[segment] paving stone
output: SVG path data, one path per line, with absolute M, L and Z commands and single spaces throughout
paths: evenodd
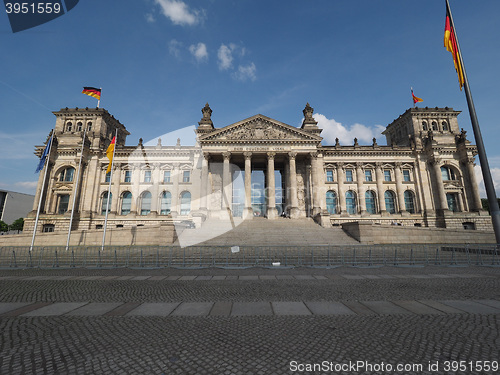
M 1 315 L 10 311 L 16 310 L 29 305 L 32 303 L 28 302 L 14 302 L 12 303 L 0 303 L 0 315 Z
M 213 302 L 184 302 L 179 305 L 172 313 L 173 316 L 205 316 L 209 314 L 211 309 L 213 305 Z
M 150 276 L 135 276 L 137 277 L 133 277 L 131 280 L 137 281 L 141 281 L 146 280 L 150 278 Z
M 217 275 L 212 277 L 212 281 L 222 281 L 226 279 L 226 276 Z
M 382 315 L 405 314 L 411 314 L 408 310 L 396 305 L 389 301 L 360 301 L 361 303 L 377 313 L 377 314 Z
M 276 276 L 272 275 L 262 275 L 258 277 L 260 278 L 258 279 L 263 280 L 276 280 Z
M 490 306 L 495 308 L 499 310 L 500 310 L 500 301 L 498 300 L 478 300 L 474 301 L 476 302 Z
M 123 304 L 118 302 L 116 303 L 89 303 L 81 307 L 67 313 L 66 315 L 75 316 L 98 316 L 103 315 Z
M 197 276 L 182 276 L 177 280 L 184 281 L 190 281 L 195 280 Z
M 128 302 L 122 304 L 116 308 L 104 314 L 104 316 L 121 316 L 125 315 L 130 311 L 134 309 L 140 305 L 140 303 L 134 302 Z
M 123 281 L 132 279 L 135 276 L 122 276 L 120 277 L 119 277 L 115 280 Z
M 167 280 L 172 281 L 177 280 L 181 278 L 181 276 L 169 276 L 168 275 Z
M 395 304 L 415 314 L 421 315 L 430 314 L 444 314 L 442 311 L 434 309 L 427 305 L 421 303 L 417 301 L 413 301 L 409 300 L 410 301 L 391 301 Z
M 380 277 L 376 275 L 365 275 L 363 276 L 367 279 L 380 279 Z
M 212 279 L 212 276 L 197 276 L 195 280 L 198 281 L 208 281 Z
M 80 307 L 84 306 L 87 302 L 64 302 L 60 303 L 54 303 L 26 313 L 21 316 L 56 316 L 65 314 Z
M 447 314 L 460 314 L 465 312 L 463 311 L 442 303 L 438 301 L 428 300 L 420 300 L 417 302 L 420 302 L 431 307 L 435 309 L 443 312 Z
M 290 275 L 276 275 L 276 279 L 279 280 L 290 280 L 294 279 L 294 277 Z
M 311 312 L 303 302 L 272 302 L 271 304 L 275 315 L 311 315 Z
M 51 305 L 51 303 L 49 302 L 39 302 L 37 303 L 31 303 L 25 306 L 3 313 L 2 316 L 9 317 L 19 316 L 32 311 L 37 310 L 46 306 Z
M 234 302 L 232 309 L 231 316 L 250 316 L 269 315 L 273 315 L 273 311 L 269 302 L 258 301 L 260 302 Z
M 131 310 L 124 315 L 128 316 L 168 316 L 178 307 L 180 303 L 144 303 Z
M 215 302 L 211 310 L 210 311 L 210 316 L 229 316 L 231 313 L 232 306 L 232 302 Z
M 315 315 L 354 315 L 355 313 L 345 305 L 343 303 L 337 302 L 315 301 L 310 302 L 305 302 L 310 311 Z
M 244 281 L 254 281 L 259 280 L 259 276 L 255 275 L 246 275 L 242 276 L 239 276 L 239 280 Z
M 342 303 L 348 308 L 356 314 L 359 315 L 377 315 L 374 311 L 370 309 L 366 306 L 357 301 L 343 301 Z
M 226 276 L 226 280 L 232 280 L 230 281 L 237 280 L 238 280 L 238 276 L 231 275 L 227 275 L 229 276 Z
M 448 300 L 443 301 L 439 301 L 443 303 L 450 306 L 467 312 L 473 314 L 496 314 L 500 313 L 500 311 L 493 307 L 472 301 Z
M 296 275 L 293 277 L 297 280 L 315 280 L 315 278 L 311 275 Z
M 148 279 L 150 281 L 159 281 L 163 280 L 167 278 L 167 276 L 153 276 Z
M 342 275 L 343 278 L 350 280 L 365 280 L 365 277 L 364 276 L 356 275 Z
M 321 275 L 313 275 L 314 278 L 318 280 L 327 280 L 329 279 L 325 276 Z

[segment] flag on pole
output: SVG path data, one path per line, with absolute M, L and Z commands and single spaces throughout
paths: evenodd
M 93 97 L 99 100 L 100 100 L 101 94 L 101 89 L 96 88 L 92 87 L 84 87 L 82 93 L 83 94 Z
M 109 164 L 106 173 L 109 173 L 111 170 L 112 163 L 115 145 L 116 137 L 113 137 L 113 138 L 108 148 L 107 149 L 106 154 L 109 160 Z
M 37 173 L 42 170 L 45 164 L 45 161 L 48 154 L 49 153 L 52 140 L 52 136 L 51 136 L 48 141 L 44 150 L 41 156 L 41 158 L 38 166 L 35 172 L 36 173 Z
M 453 24 L 452 25 L 451 18 L 447 7 L 445 26 L 444 43 L 445 48 L 452 54 L 454 62 L 455 70 L 457 71 L 460 88 L 461 91 L 464 84 L 464 73 L 461 61 L 461 57 L 459 52 L 457 40 Z
M 420 98 L 415 96 L 413 92 L 413 89 L 411 89 L 412 99 L 413 97 L 413 103 L 415 104 L 419 102 L 423 102 L 423 99 Z

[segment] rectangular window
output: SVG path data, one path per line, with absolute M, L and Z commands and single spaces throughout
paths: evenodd
M 371 182 L 373 181 L 372 176 L 372 171 L 370 170 L 365 170 L 365 181 Z
M 332 182 L 334 181 L 333 176 L 333 170 L 327 170 L 326 173 L 327 182 Z
M 410 176 L 410 171 L 408 170 L 403 170 L 403 178 L 405 182 L 407 182 L 411 181 Z
M 346 172 L 346 181 L 348 182 L 352 182 L 353 180 L 353 170 L 351 169 L 347 169 Z
M 69 195 L 62 195 L 58 197 L 60 198 L 59 199 L 58 214 L 63 214 L 67 212 L 68 211 L 69 201 Z
M 131 179 L 132 171 L 127 171 L 129 170 L 125 171 L 125 177 L 124 182 L 126 183 L 130 183 L 131 181 Z
M 45 233 L 54 232 L 54 228 L 55 228 L 54 224 L 44 224 L 43 227 L 43 232 Z
M 151 171 L 147 170 L 146 169 L 144 176 L 144 182 L 149 183 L 151 182 Z
M 164 171 L 164 177 L 163 182 L 166 183 L 170 183 L 171 181 L 171 172 L 169 171 Z
M 384 180 L 387 181 L 392 181 L 391 178 L 391 171 L 389 170 L 384 170 Z
M 106 173 L 105 180 L 105 182 L 109 183 L 110 181 L 111 176 L 111 172 L 107 172 L 109 173 Z
M 183 182 L 185 183 L 190 182 L 190 171 L 183 171 Z

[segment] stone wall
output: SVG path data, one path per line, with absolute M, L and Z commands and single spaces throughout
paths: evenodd
M 342 229 L 352 237 L 364 244 L 396 244 L 411 243 L 420 244 L 443 243 L 470 244 L 489 243 L 493 244 L 496 242 L 493 231 L 464 230 L 417 227 L 408 227 L 393 225 L 387 225 L 375 224 L 371 222 L 351 222 L 342 224 Z
M 143 245 L 171 245 L 177 238 L 174 225 L 170 224 L 145 227 L 140 227 L 109 229 L 106 232 L 106 245 L 120 246 Z M 72 231 L 71 237 L 70 246 L 99 246 L 102 244 L 103 230 L 92 230 L 90 231 Z M 67 238 L 67 233 L 58 232 L 54 233 L 42 233 L 36 235 L 35 246 L 66 246 Z M 30 246 L 32 238 L 32 234 L 26 234 L 0 236 L 0 247 L 11 246 Z

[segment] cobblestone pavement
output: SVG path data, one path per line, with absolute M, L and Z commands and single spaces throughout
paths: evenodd
M 167 269 L 114 269 L 0 270 L 0 374 L 335 374 L 482 374 L 499 372 L 482 370 L 479 366 L 496 364 L 476 361 L 500 361 L 500 269 L 483 267 L 430 267 L 402 268 L 394 267 L 317 269 L 313 268 L 224 270 L 220 269 L 185 270 Z M 398 370 L 397 365 L 408 366 Z

